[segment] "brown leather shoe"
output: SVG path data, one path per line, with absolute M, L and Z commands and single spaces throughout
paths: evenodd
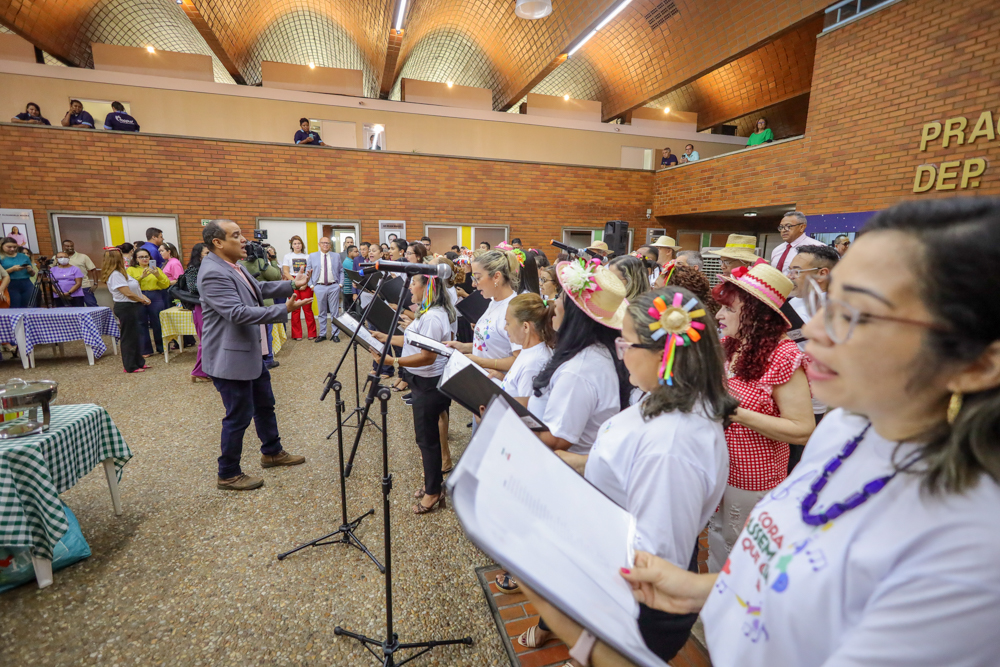
M 259 477 L 249 476 L 241 473 L 240 475 L 226 479 L 219 478 L 217 484 L 217 489 L 228 490 L 235 490 L 239 491 L 256 489 L 264 486 L 264 480 Z
M 281 466 L 291 466 L 305 463 L 306 460 L 304 456 L 297 455 L 293 455 L 282 449 L 277 455 L 270 456 L 264 455 L 261 456 L 261 464 L 262 468 L 267 468 Z

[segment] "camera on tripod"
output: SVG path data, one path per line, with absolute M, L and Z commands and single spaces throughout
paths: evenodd
M 267 239 L 267 230 L 257 229 L 253 229 L 253 241 L 248 241 L 245 247 L 248 261 L 259 260 L 263 260 L 267 263 L 267 256 L 266 249 L 270 245 L 262 242 Z

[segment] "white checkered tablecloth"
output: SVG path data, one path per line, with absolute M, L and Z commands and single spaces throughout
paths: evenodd
M 106 459 L 113 458 L 119 480 L 124 465 L 132 457 L 132 453 L 109 415 L 102 407 L 92 404 L 52 406 L 49 430 L 43 434 L 0 441 L 0 547 L 31 547 L 34 557 L 52 559 L 52 549 L 69 528 L 58 494 L 74 486 L 79 480 Z
M 16 342 L 13 333 L 19 318 L 24 318 L 25 334 L 26 343 L 24 353 L 30 355 L 36 345 L 59 343 L 77 340 L 81 340 L 93 349 L 95 357 L 100 358 L 107 349 L 102 337 L 104 335 L 120 338 L 120 329 L 111 309 L 105 307 L 84 308 L 20 309 L 0 309 L 0 340 L 12 343 Z

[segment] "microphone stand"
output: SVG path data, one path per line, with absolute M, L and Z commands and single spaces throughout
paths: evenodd
M 383 501 L 384 543 L 385 561 L 386 635 L 383 641 L 343 629 L 339 625 L 334 628 L 334 634 L 346 636 L 356 640 L 384 667 L 398 667 L 413 660 L 439 646 L 463 644 L 472 645 L 472 637 L 450 640 L 435 640 L 420 642 L 400 643 L 393 627 L 391 533 L 389 495 L 391 491 L 393 478 L 388 469 L 388 403 L 391 393 L 388 387 L 381 386 L 377 370 L 369 375 L 370 388 L 365 401 L 364 419 L 367 419 L 369 410 L 376 397 L 380 402 L 382 429 L 382 457 L 383 469 L 381 483 Z M 395 655 L 398 650 L 420 649 L 417 653 L 396 663 Z M 347 469 L 349 473 L 365 421 L 358 431 Z M 383 346 L 379 366 L 383 366 L 391 341 L 391 335 Z M 403 296 L 409 287 L 412 276 L 407 274 L 398 303 L 402 302 Z M 396 331 L 400 314 L 397 306 L 390 331 Z M 372 646 L 382 648 L 379 654 Z
M 338 442 L 342 520 L 341 525 L 333 532 L 302 544 L 277 556 L 279 562 L 292 554 L 308 547 L 324 546 L 332 544 L 345 544 L 356 547 L 368 556 L 382 573 L 386 572 L 385 568 L 359 539 L 354 532 L 365 518 L 375 513 L 374 508 L 349 522 L 347 516 L 346 478 L 344 461 L 343 424 L 342 416 L 345 409 L 345 404 L 341 397 L 342 383 L 336 379 L 350 348 L 354 347 L 355 373 L 357 379 L 357 342 L 358 330 L 354 330 L 334 371 L 328 374 L 320 400 L 323 401 L 332 389 L 335 394 L 336 427 L 327 439 L 337 432 Z M 378 428 L 374 421 L 368 418 L 366 408 L 364 416 L 357 427 L 359 438 L 365 421 L 370 422 Z M 359 323 L 359 329 L 367 318 L 368 310 L 366 310 L 363 318 Z M 384 279 L 383 275 L 378 287 Z M 369 302 L 369 310 L 373 303 Z M 356 393 L 358 392 L 356 378 Z

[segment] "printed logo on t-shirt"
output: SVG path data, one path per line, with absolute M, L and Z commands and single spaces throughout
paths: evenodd
M 307 259 L 293 258 L 292 261 L 292 273 L 297 273 L 306 269 Z

